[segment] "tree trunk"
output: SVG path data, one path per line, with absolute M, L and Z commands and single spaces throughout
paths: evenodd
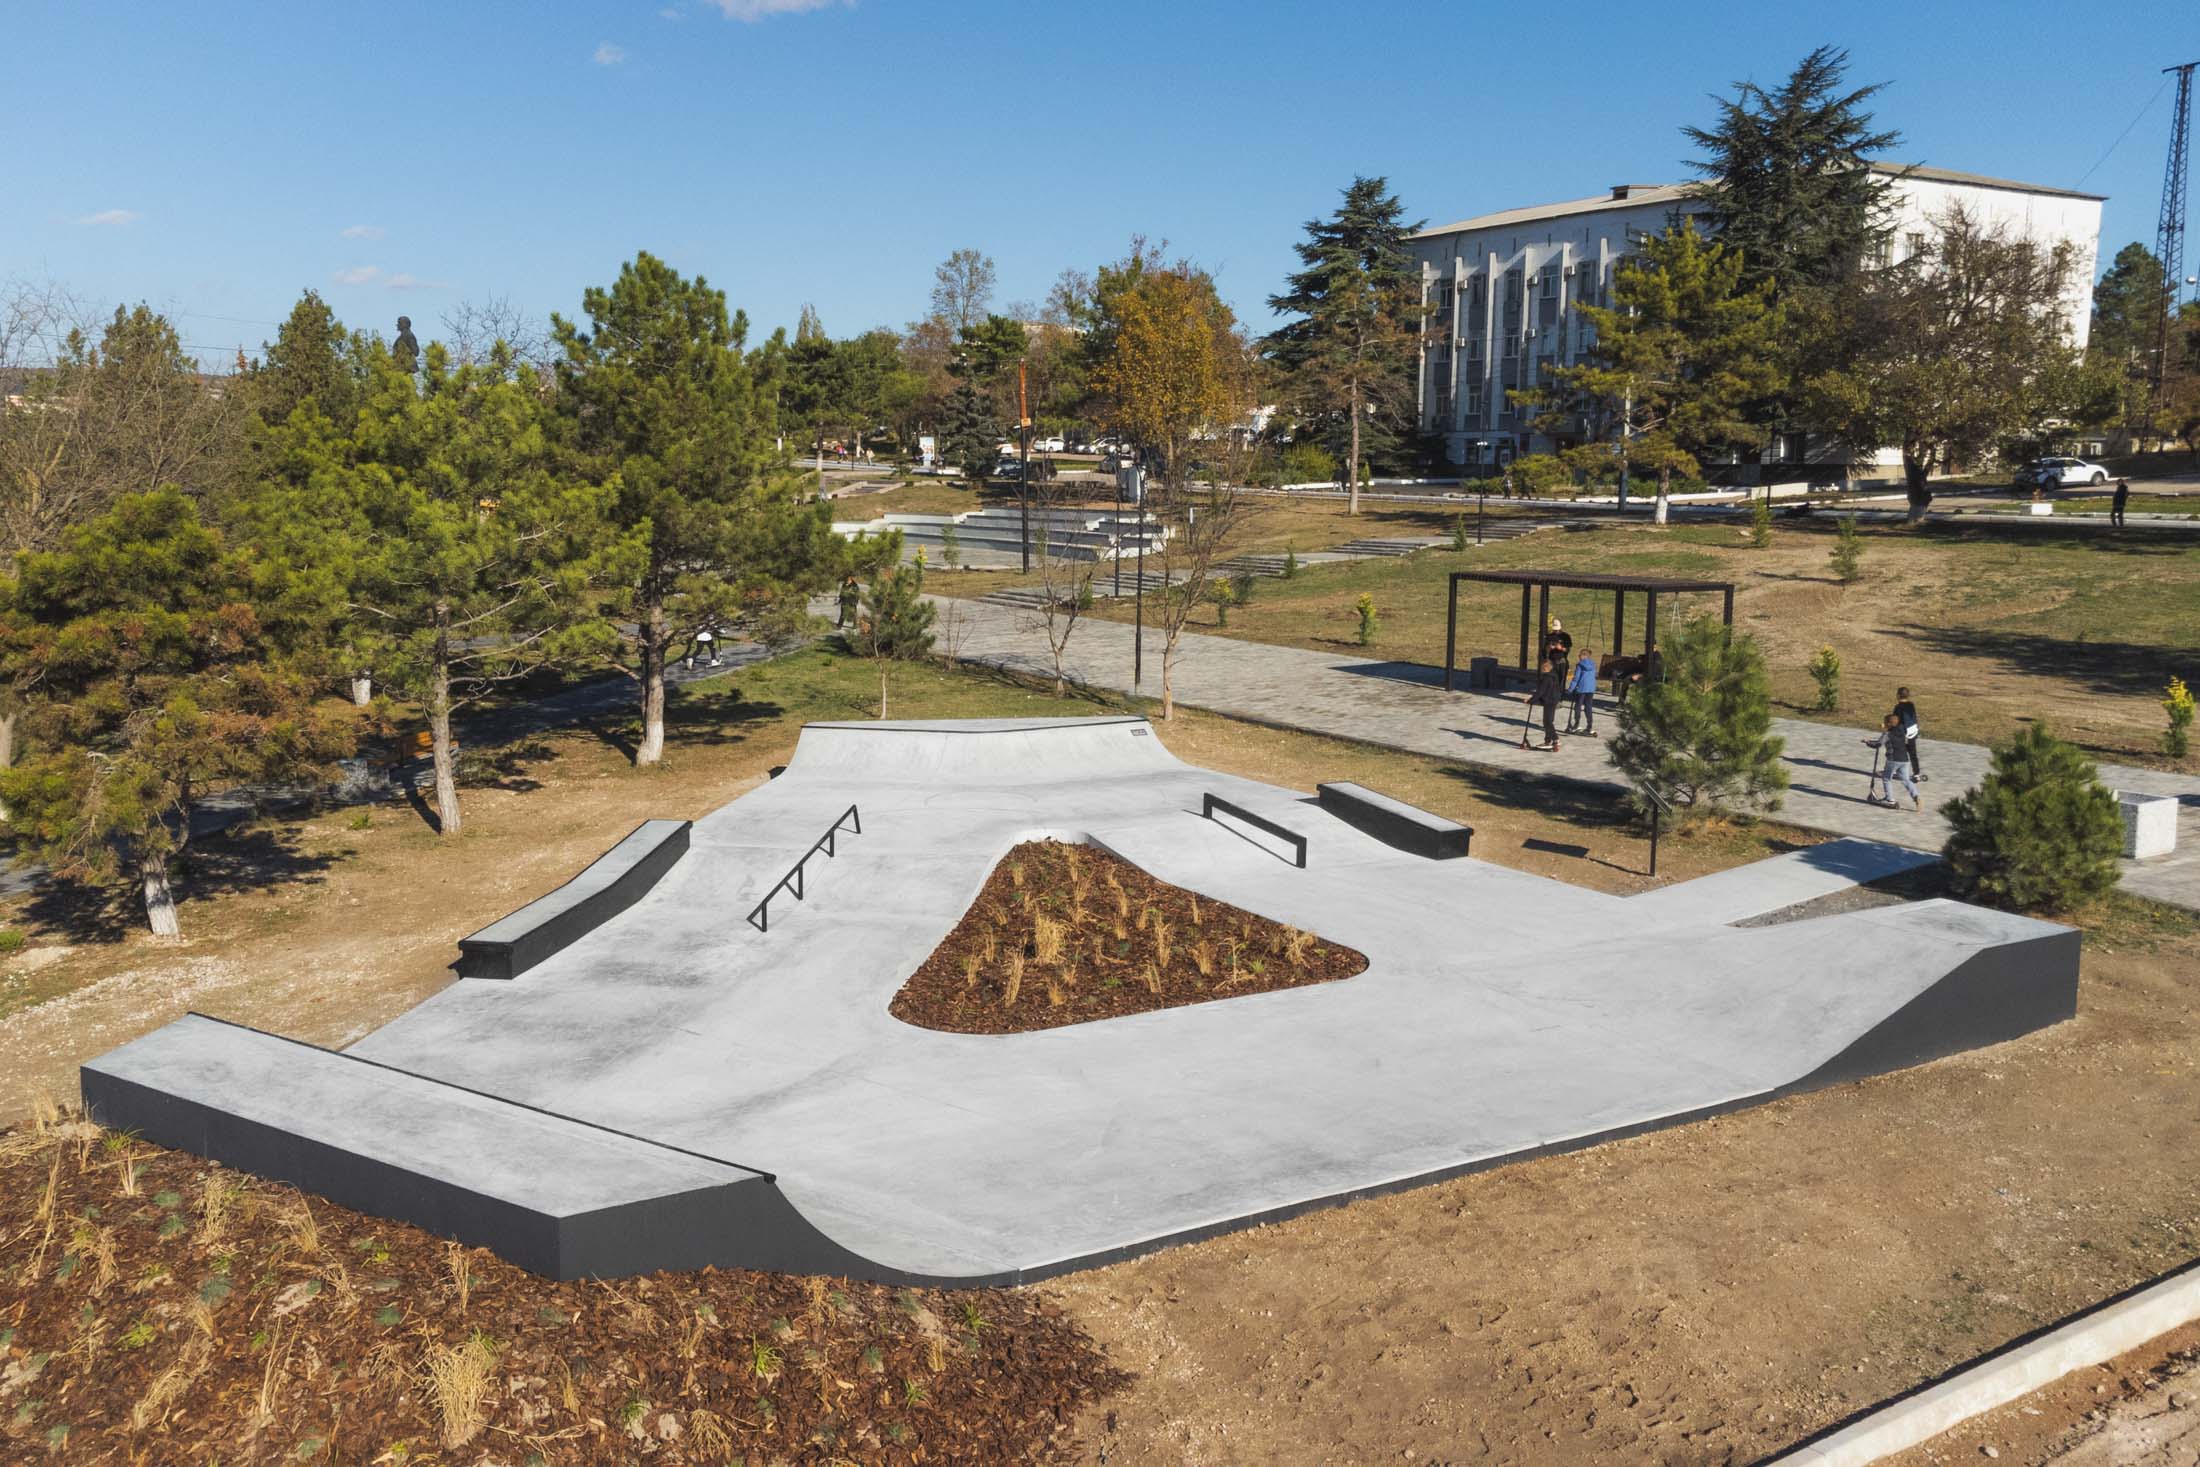
M 825 497 L 825 480 L 822 435 L 824 425 L 821 421 L 816 427 L 815 444 L 817 458 L 816 469 L 817 499 L 822 502 Z
M 15 760 L 18 713 L 11 709 L 0 714 L 0 772 L 13 767 Z M 4 801 L 0 801 L 0 819 L 6 818 L 8 811 Z
M 666 621 L 662 590 L 656 589 L 653 579 L 651 589 L 645 593 L 641 622 L 641 691 L 643 728 L 635 759 L 637 768 L 661 762 L 664 744 Z
M 1359 384 L 1355 380 L 1349 396 L 1351 417 L 1350 448 L 1350 458 L 1347 468 L 1349 479 L 1348 515 L 1356 516 L 1359 510 L 1361 431 L 1360 396 Z
M 436 610 L 437 629 L 434 645 L 428 713 L 439 835 L 447 837 L 458 833 L 462 825 L 456 781 L 455 759 L 451 723 L 448 606 L 439 604 Z
M 1173 675 L 1174 645 L 1173 640 L 1164 642 L 1162 658 L 1162 718 L 1164 722 L 1173 722 L 1174 714 L 1173 691 Z
M 1933 497 L 1929 487 L 1930 457 L 1905 446 L 1903 453 L 1903 464 L 1909 509 L 1908 519 L 1911 524 L 1923 522 Z
M 175 902 L 170 885 L 167 855 L 141 857 L 139 867 L 146 912 L 150 929 L 156 938 L 169 940 L 180 939 L 180 926 Z
M 887 713 L 888 697 L 889 660 L 882 657 L 876 659 L 879 677 L 880 691 L 878 719 L 885 720 Z
M 1654 523 L 1661 526 L 1666 525 L 1669 519 L 1671 469 L 1662 467 L 1659 472 L 1658 485 L 1654 511 Z
M 358 674 L 351 679 L 350 694 L 354 706 L 365 707 L 371 705 L 373 684 L 371 674 Z

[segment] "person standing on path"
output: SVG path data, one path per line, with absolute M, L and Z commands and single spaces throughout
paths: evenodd
M 1570 705 L 1567 733 L 1583 732 L 1595 736 L 1593 702 L 1596 690 L 1598 666 L 1593 650 L 1584 648 L 1566 685 Z
M 1885 795 L 1883 800 L 1868 792 L 1868 801 L 1896 808 L 1897 802 L 1893 794 L 1894 783 L 1898 778 L 1905 787 L 1912 801 L 1912 814 L 1921 811 L 1921 797 L 1917 783 L 1912 774 L 1904 728 L 1897 714 L 1891 712 L 1884 718 L 1879 738 L 1864 741 L 1869 746 L 1883 750 L 1885 758 L 1885 770 L 1882 780 Z
M 2119 479 L 2112 498 L 2111 521 L 2113 527 L 2120 528 L 2125 527 L 2125 517 L 2129 496 L 2128 480 Z
M 1560 694 L 1560 680 L 1550 659 L 1546 657 L 1539 665 L 1537 684 L 1526 697 L 1530 705 L 1541 705 L 1544 736 L 1543 750 L 1554 751 L 1560 748 L 1555 723 L 1555 713 Z M 1521 742 L 1526 745 L 1525 731 Z
M 1563 628 L 1559 618 L 1553 616 L 1549 620 L 1545 636 L 1544 655 L 1550 662 L 1554 673 L 1562 687 L 1566 684 L 1572 649 L 1572 637 Z
M 845 628 L 855 619 L 860 599 L 860 587 L 853 573 L 845 576 L 839 588 L 838 603 L 839 614 L 838 627 Z
M 1919 782 L 1925 781 L 1927 777 L 1922 770 L 1918 747 L 1919 721 L 1908 687 L 1898 687 L 1897 701 L 1891 716 L 1898 720 L 1905 744 L 1908 765 L 1914 771 Z

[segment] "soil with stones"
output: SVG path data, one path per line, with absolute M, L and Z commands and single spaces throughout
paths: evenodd
M 271 1463 L 275 1461 L 585 1463 L 1025 1462 L 1058 1456 L 1071 1418 L 1127 1382 L 1057 1308 L 1031 1291 L 895 1289 L 837 1279 L 712 1270 L 601 1282 L 554 1282 L 408 1226 L 378 1220 L 79 1121 L 0 1134 L 0 1441 L 6 1461 Z
M 1018 845 L 995 867 L 973 906 L 894 997 L 889 1012 L 919 1027 L 966 1033 L 1023 1032 L 1348 978 L 1368 966 L 1364 954 L 1164 882 L 1101 847 L 1043 840 Z

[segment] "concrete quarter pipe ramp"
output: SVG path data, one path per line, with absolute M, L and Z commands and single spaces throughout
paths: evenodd
M 1755 927 L 1731 925 L 1899 868 L 1915 856 L 1845 841 L 1632 899 L 1611 897 L 1469 858 L 1430 861 L 1365 834 L 1300 794 L 1182 764 L 1138 718 L 810 725 L 784 775 L 699 821 L 651 887 L 508 979 L 464 978 L 340 1054 L 193 1015 L 85 1065 L 83 1087 L 95 1118 L 381 1215 L 417 1222 L 562 1278 L 714 1264 L 941 1283 L 1016 1283 L 1360 1196 L 1690 1119 L 2012 1038 L 2074 1013 L 2079 935 L 2070 928 L 1938 900 Z M 1015 1035 L 950 1034 L 900 1023 L 886 1005 L 964 911 L 1003 852 L 1037 835 L 1101 843 L 1162 879 L 1365 952 L 1370 968 L 1353 979 Z M 809 861 L 802 901 L 775 900 L 767 933 L 742 919 L 851 803 L 863 830 Z M 1199 817 L 1211 793 L 1307 840 L 1303 871 L 1254 830 Z

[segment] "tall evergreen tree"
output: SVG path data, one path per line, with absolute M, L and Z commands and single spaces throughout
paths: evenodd
M 1744 283 L 1742 257 L 1721 240 L 1707 241 L 1688 220 L 1677 220 L 1616 269 L 1609 305 L 1576 308 L 1597 335 L 1585 358 L 1575 366 L 1552 369 L 1554 388 L 1523 394 L 1522 400 L 1535 405 L 1584 404 L 1623 426 L 1616 442 L 1597 442 L 1571 452 L 1568 461 L 1597 478 L 1607 462 L 1623 457 L 1631 471 L 1657 474 L 1656 522 L 1667 521 L 1672 475 L 1694 472 L 1702 455 L 1723 449 L 1752 446 L 1762 438 L 1747 409 L 1777 391 L 1783 379 L 1779 342 L 1785 312 L 1771 301 L 1770 282 Z
M 944 405 L 940 451 L 945 461 L 959 465 L 972 488 L 982 488 L 1003 431 L 989 395 L 970 379 L 959 381 Z
M 505 684 L 546 668 L 597 666 L 616 651 L 617 638 L 591 605 L 591 585 L 625 578 L 638 558 L 638 531 L 612 534 L 605 524 L 611 492 L 560 462 L 546 431 L 547 399 L 533 367 L 514 367 L 509 349 L 499 345 L 483 363 L 451 369 L 446 348 L 431 342 L 417 383 L 377 345 L 370 348 L 371 386 L 348 433 L 304 414 L 270 433 L 279 475 L 256 503 L 256 543 L 300 563 L 320 563 L 344 579 L 347 613 L 332 640 L 346 652 L 347 668 L 372 668 L 377 680 L 420 704 L 427 714 L 439 830 L 449 836 L 461 829 L 452 718 L 459 711 Z
M 1869 169 L 1872 159 L 1902 142 L 1899 133 L 1878 128 L 1865 106 L 1884 86 L 1847 87 L 1848 53 L 1837 47 L 1821 46 L 1801 60 L 1783 83 L 1768 92 L 1750 81 L 1736 82 L 1734 97 L 1717 99 L 1718 119 L 1712 127 L 1682 129 L 1704 154 L 1688 165 L 1704 177 L 1700 191 L 1721 241 L 1742 258 L 1745 283 L 1773 282 L 1776 295 L 1795 287 L 1833 287 L 1865 265 L 1889 230 L 1892 180 Z
M 747 318 L 727 310 L 724 294 L 641 252 L 608 288 L 589 288 L 582 299 L 589 329 L 553 315 L 553 332 L 563 352 L 557 399 L 567 440 L 588 473 L 614 491 L 608 515 L 616 533 L 638 532 L 645 542 L 634 571 L 603 609 L 627 644 L 626 670 L 637 680 L 643 721 L 635 762 L 654 765 L 664 753 L 665 670 L 672 650 L 706 628 L 726 632 L 793 604 L 833 581 L 849 552 L 831 531 L 828 506 L 800 504 L 799 482 L 776 447 L 774 409 L 745 350 Z
M 2153 350 L 2156 327 L 2165 308 L 2166 278 L 2162 262 L 2144 245 L 2136 241 L 2123 246 L 2094 287 L 2092 319 L 2088 345 L 2089 356 L 2120 366 L 2144 379 L 2151 366 L 2148 355 Z
M 299 407 L 308 403 L 346 431 L 370 382 L 362 351 L 363 341 L 348 334 L 327 303 L 313 289 L 306 289 L 278 330 L 276 339 L 264 347 L 263 361 L 250 377 L 253 404 L 262 420 L 272 425 L 286 420 Z
M 1357 513 L 1363 451 L 1387 452 L 1410 427 L 1423 319 L 1419 273 L 1406 248 L 1406 240 L 1421 224 L 1404 222 L 1402 205 L 1381 177 L 1355 177 L 1332 217 L 1307 222 L 1305 239 L 1294 247 L 1304 268 L 1288 277 L 1286 289 L 1268 300 L 1272 309 L 1294 318 L 1262 340 L 1263 355 L 1279 369 L 1300 412 L 1343 457 L 1350 483 L 1349 513 Z
M 323 768 L 350 748 L 349 723 L 316 708 L 315 632 L 325 623 L 327 580 L 230 545 L 184 492 L 168 488 L 122 497 L 104 514 L 66 532 L 57 548 L 19 556 L 0 616 L 0 665 L 23 700 L 33 748 L 23 763 L 0 774 L 11 829 L 56 871 L 99 880 L 127 870 L 141 885 L 149 925 L 157 936 L 173 938 L 181 932 L 169 878 L 171 862 L 190 842 L 193 812 L 206 797 L 238 785 L 292 778 Z

